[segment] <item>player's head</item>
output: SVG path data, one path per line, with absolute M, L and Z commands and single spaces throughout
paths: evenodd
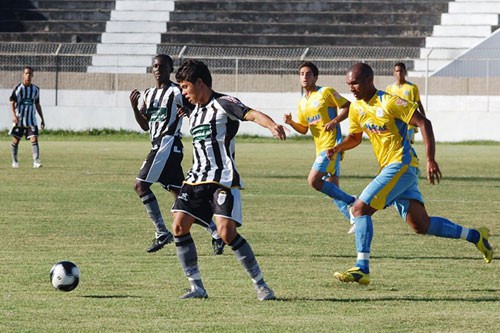
M 362 63 L 357 63 L 352 65 L 347 73 L 346 78 L 346 83 L 349 87 L 355 98 L 359 100 L 362 99 L 368 101 L 373 96 L 376 91 L 376 89 L 373 82 L 374 78 L 373 70 L 368 64 Z
M 32 79 L 34 70 L 33 69 L 33 68 L 29 66 L 25 66 L 23 69 L 23 82 L 26 86 L 27 85 L 31 84 Z
M 407 70 L 405 64 L 401 62 L 399 62 L 394 65 L 393 74 L 399 82 L 405 82 L 405 77 L 407 74 Z
M 158 83 L 165 83 L 169 81 L 170 75 L 173 71 L 173 62 L 171 57 L 165 54 L 158 54 L 153 58 L 152 67 L 152 72 Z
M 175 76 L 177 81 L 182 89 L 182 93 L 188 100 L 192 104 L 207 102 L 206 99 L 211 96 L 212 77 L 208 67 L 202 61 L 190 59 L 183 63 L 177 71 Z
M 319 73 L 317 66 L 313 63 L 309 61 L 303 61 L 299 66 L 299 75 L 301 86 L 307 90 L 311 90 L 315 88 Z

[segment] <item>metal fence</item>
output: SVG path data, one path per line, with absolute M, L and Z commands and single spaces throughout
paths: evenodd
M 159 45 L 156 53 L 166 53 L 172 56 L 177 67 L 186 59 L 201 59 L 205 61 L 213 73 L 222 77 L 223 91 L 263 91 L 288 92 L 297 90 L 296 74 L 299 63 L 304 60 L 314 61 L 319 68 L 321 77 L 327 80 L 343 81 L 343 75 L 354 62 L 361 61 L 369 63 L 373 68 L 377 77 L 391 77 L 394 63 L 400 61 L 405 62 L 411 76 L 414 66 L 414 62 L 420 55 L 420 48 L 372 47 L 239 47 L 211 47 L 172 45 Z M 34 43 L 0 43 L 0 70 L 3 74 L 0 78 L 0 88 L 9 89 L 20 80 L 22 68 L 28 64 L 35 69 L 37 83 L 43 87 L 56 90 L 56 105 L 57 103 L 57 90 L 68 89 L 116 91 L 127 90 L 151 81 L 151 75 L 147 74 L 149 68 L 144 68 L 144 74 L 132 74 L 120 73 L 118 69 L 113 73 L 88 73 L 87 68 L 92 65 L 92 57 L 97 51 L 97 44 L 71 43 L 66 44 Z M 436 76 L 430 71 L 421 73 L 416 77 L 411 79 L 419 85 L 425 94 L 490 95 L 500 95 L 500 61 L 496 54 L 500 53 L 500 47 L 488 53 L 480 53 L 481 57 L 467 57 L 459 58 L 450 66 L 437 72 Z

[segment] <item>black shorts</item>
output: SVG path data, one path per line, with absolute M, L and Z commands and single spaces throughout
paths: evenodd
M 13 125 L 13 126 L 9 132 L 9 136 L 10 135 L 19 139 L 23 137 L 23 134 L 27 140 L 31 138 L 32 137 L 38 137 L 39 133 L 38 127 L 36 126 L 27 126 L 29 127 L 17 126 Z
M 149 183 L 154 183 L 156 182 L 162 185 L 165 189 L 170 190 L 173 188 L 178 191 L 182 185 L 185 176 L 181 165 L 183 157 L 183 147 L 182 140 L 178 137 L 167 136 L 163 137 L 159 145 L 151 150 L 145 160 L 138 174 L 137 179 L 138 180 Z
M 183 212 L 188 214 L 196 219 L 209 224 L 213 215 L 228 218 L 236 222 L 237 226 L 240 226 L 242 222 L 242 215 L 240 189 L 236 188 L 230 189 L 223 187 L 217 183 L 193 184 L 184 183 L 177 197 L 171 212 Z

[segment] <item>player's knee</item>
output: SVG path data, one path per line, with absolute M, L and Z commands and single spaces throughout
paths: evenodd
M 217 231 L 222 240 L 227 244 L 231 243 L 233 241 L 237 234 L 236 228 L 235 228 L 230 225 L 222 225 L 218 226 Z
M 134 189 L 135 191 L 138 195 L 142 195 L 146 193 L 149 189 L 149 184 L 140 181 L 136 181 L 134 185 Z
M 312 177 L 308 178 L 309 185 L 313 188 L 318 191 L 321 191 L 323 184 L 323 180 L 315 178 L 316 177 Z

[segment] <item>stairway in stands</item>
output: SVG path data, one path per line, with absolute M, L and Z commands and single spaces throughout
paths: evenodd
M 111 13 L 111 17 L 106 26 L 106 30 L 102 35 L 102 41 L 97 47 L 97 52 L 92 58 L 92 65 L 88 67 L 88 72 L 99 73 L 146 73 L 147 69 L 151 65 L 152 57 L 157 51 L 157 46 L 161 41 L 161 34 L 166 31 L 166 23 L 169 19 L 169 15 L 174 7 L 174 1 L 166 0 L 116 0 L 116 7 Z
M 420 76 L 425 75 L 426 72 L 432 72 L 444 66 L 464 52 L 480 43 L 494 31 L 500 27 L 500 0 L 457 0 L 449 3 L 449 8 L 448 12 L 441 15 L 440 24 L 433 27 L 432 35 L 426 38 L 425 43 L 425 47 L 420 50 L 420 59 L 415 61 L 414 71 L 411 75 Z

